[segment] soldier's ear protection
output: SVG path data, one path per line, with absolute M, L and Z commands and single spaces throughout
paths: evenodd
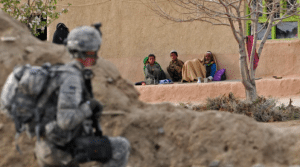
M 100 36 L 102 39 L 102 33 L 100 29 L 100 28 L 102 25 L 100 22 L 98 23 L 92 24 L 92 26 L 94 26 L 97 31 L 98 29 L 99 34 L 100 32 Z M 99 51 L 100 47 L 100 45 L 98 49 Z
M 93 24 L 91 25 L 95 27 L 95 30 L 96 28 L 99 32 L 101 37 L 102 37 L 102 33 L 100 29 L 100 28 L 102 25 L 100 22 L 98 23 Z

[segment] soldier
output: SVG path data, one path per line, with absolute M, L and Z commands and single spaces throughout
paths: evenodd
M 41 138 L 36 142 L 35 153 L 38 163 L 42 167 L 60 167 L 79 166 L 79 162 L 98 161 L 102 162 L 104 167 L 125 167 L 129 156 L 130 144 L 126 138 L 120 137 L 108 137 L 102 136 L 102 132 L 97 117 L 102 112 L 102 105 L 97 100 L 93 99 L 92 89 L 90 80 L 93 76 L 93 72 L 84 68 L 95 65 L 98 58 L 97 51 L 100 49 L 101 41 L 100 23 L 93 26 L 95 27 L 87 26 L 78 27 L 71 31 L 67 38 L 66 46 L 74 61 L 65 65 L 57 66 L 55 70 L 55 75 L 49 82 L 46 92 L 53 92 L 50 97 L 44 108 L 43 115 L 41 119 L 41 129 L 37 129 L 37 134 L 42 133 Z M 94 142 L 100 140 L 101 142 Z

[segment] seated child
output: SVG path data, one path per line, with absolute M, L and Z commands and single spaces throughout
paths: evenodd
M 149 65 L 148 63 L 144 69 L 145 75 L 146 86 L 147 85 L 154 84 L 158 84 L 160 79 L 161 80 L 166 79 L 166 76 L 160 65 L 155 61 L 155 56 L 154 54 L 150 54 L 148 57 L 148 59 Z
M 168 68 L 167 66 L 167 70 L 170 76 L 174 82 L 181 81 L 182 77 L 182 68 L 184 64 L 184 62 L 178 59 L 178 55 L 176 51 L 174 50 L 173 49 L 170 53 L 170 56 L 172 60 L 170 62 Z

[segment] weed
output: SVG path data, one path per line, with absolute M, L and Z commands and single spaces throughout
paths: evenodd
M 225 111 L 233 113 L 242 114 L 249 116 L 260 122 L 265 122 L 282 121 L 300 119 L 300 107 L 296 107 L 292 105 L 292 101 L 290 98 L 290 102 L 288 106 L 281 104 L 280 106 L 276 107 L 277 100 L 271 97 L 267 98 L 263 96 L 259 96 L 254 102 L 251 102 L 244 100 L 239 99 L 234 96 L 232 92 L 227 95 L 223 95 L 215 98 L 207 98 L 205 104 L 198 105 L 194 105 L 179 103 L 185 108 L 191 109 L 195 111 L 201 111 L 212 110 Z

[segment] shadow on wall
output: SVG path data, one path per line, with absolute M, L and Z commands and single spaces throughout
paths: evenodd
M 163 68 L 165 74 L 167 78 L 168 79 L 172 79 L 167 71 L 167 67 Z
M 226 72 L 225 72 L 227 80 L 232 80 L 241 79 L 240 73 L 239 62 L 239 55 L 237 54 L 215 54 L 217 61 L 218 70 L 223 69 L 223 68 L 226 69 Z M 258 67 L 259 69 L 259 64 Z M 233 55 L 235 56 L 232 56 Z

